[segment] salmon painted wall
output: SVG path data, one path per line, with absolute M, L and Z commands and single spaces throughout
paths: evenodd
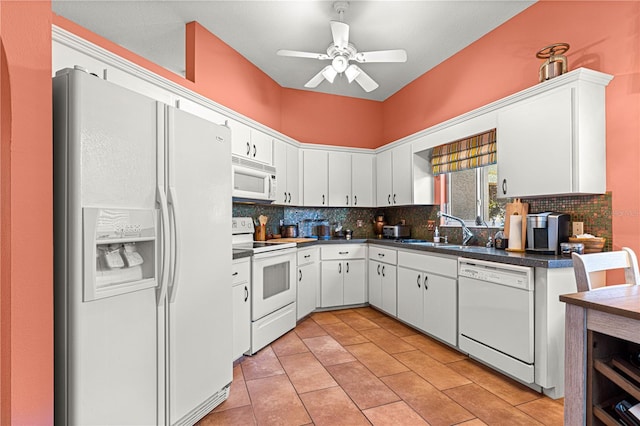
M 198 91 L 203 95 L 233 110 L 251 118 L 273 129 L 280 130 L 280 101 L 282 89 L 277 83 L 233 49 L 196 22 L 191 22 L 186 25 L 186 77 L 195 83 Z
M 640 253 L 640 121 L 640 1 L 543 1 L 535 4 L 432 70 L 426 73 L 384 102 L 384 141 L 395 140 L 459 115 L 538 83 L 538 69 L 541 62 L 534 54 L 541 48 L 554 42 L 568 42 L 571 47 L 567 54 L 569 70 L 582 66 L 614 75 L 606 91 L 607 127 L 607 190 L 612 192 L 614 249 L 627 245 Z
M 1 100 L 0 197 L 0 225 L 1 229 L 0 258 L 0 349 L 2 356 L 0 363 L 0 424 L 45 425 L 53 423 L 53 308 L 52 193 L 51 18 L 50 1 L 3 1 L 0 5 L 0 37 L 2 44 L 0 75 Z
M 301 142 L 364 148 L 375 148 L 382 145 L 383 104 L 380 102 L 291 89 L 283 89 L 281 114 L 282 125 L 281 132 Z

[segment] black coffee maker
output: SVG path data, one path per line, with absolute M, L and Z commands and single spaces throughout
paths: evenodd
M 570 216 L 564 213 L 548 212 L 543 213 L 527 214 L 527 220 L 526 243 L 526 251 L 539 254 L 551 254 L 560 255 L 560 244 L 568 241 L 570 234 Z

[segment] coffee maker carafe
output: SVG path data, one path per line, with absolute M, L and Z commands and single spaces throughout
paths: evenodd
M 543 212 L 545 213 L 527 214 L 526 251 L 541 254 L 551 254 L 560 255 L 560 244 L 568 241 L 570 234 L 570 218 L 569 214 L 550 212 Z

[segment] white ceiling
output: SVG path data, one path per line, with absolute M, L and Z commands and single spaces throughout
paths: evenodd
M 195 20 L 237 51 L 283 87 L 382 101 L 415 79 L 531 5 L 535 1 L 513 0 L 493 1 L 489 0 L 367 1 L 350 1 L 349 9 L 344 13 L 344 20 L 350 27 L 350 40 L 360 52 L 401 48 L 407 50 L 407 63 L 366 63 L 359 66 L 381 86 L 368 94 L 356 83 L 349 84 L 345 76 L 338 76 L 332 84 L 324 80 L 316 89 L 304 89 L 304 84 L 328 63 L 320 60 L 276 56 L 276 50 L 283 49 L 324 53 L 331 40 L 329 21 L 340 19 L 333 8 L 333 1 L 190 1 L 148 0 L 127 1 L 75 0 L 52 0 L 52 8 L 54 12 L 184 77 L 185 59 L 185 24 Z

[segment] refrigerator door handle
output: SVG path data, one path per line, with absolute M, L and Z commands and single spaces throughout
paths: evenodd
M 157 188 L 157 196 L 158 196 L 161 209 L 161 218 L 162 234 L 161 249 L 162 251 L 161 278 L 159 282 L 159 289 L 157 303 L 159 306 L 163 303 L 166 296 L 169 274 L 169 257 L 170 251 L 168 242 L 170 230 L 169 229 L 169 215 L 166 195 L 165 194 L 164 189 L 159 186 Z
M 174 226 L 172 228 L 174 234 L 173 245 L 175 247 L 174 254 L 173 274 L 169 291 L 169 302 L 172 303 L 175 301 L 179 277 L 180 261 L 180 235 L 178 223 L 179 223 L 178 202 L 175 190 L 172 186 L 169 186 L 168 202 L 171 206 L 171 210 L 173 217 L 173 222 Z

